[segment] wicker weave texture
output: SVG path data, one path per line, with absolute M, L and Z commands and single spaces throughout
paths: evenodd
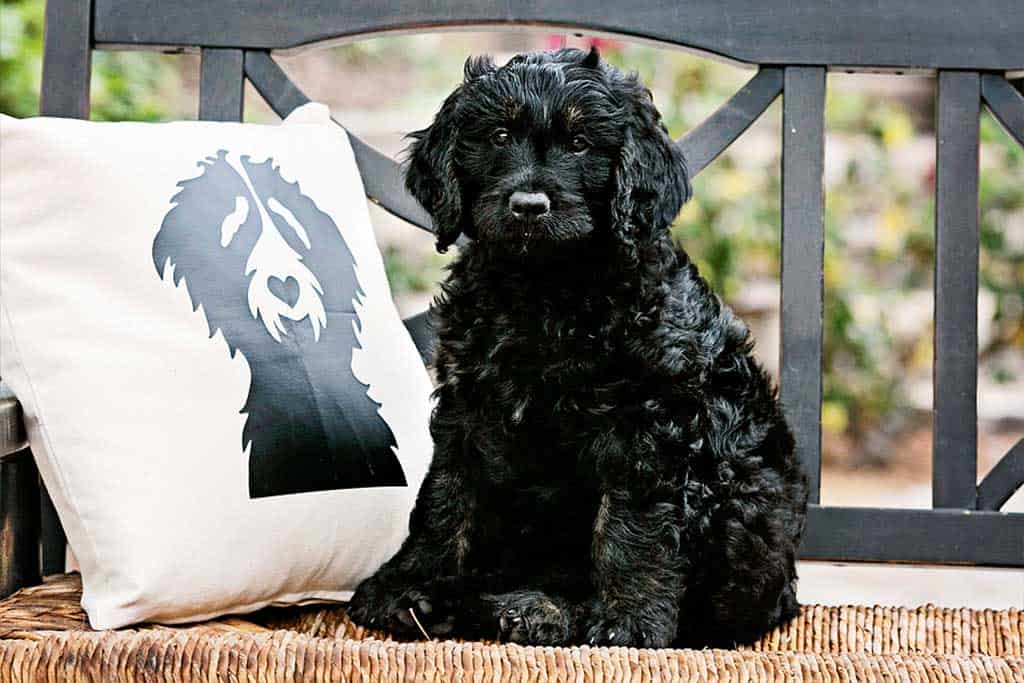
M 77 577 L 67 575 L 0 601 L 0 681 L 131 680 L 188 681 L 474 680 L 583 681 L 631 680 L 740 681 L 1024 681 L 1024 612 L 964 609 L 807 606 L 797 619 L 771 633 L 753 647 L 737 650 L 642 650 L 627 648 L 538 648 L 475 642 L 396 643 L 352 625 L 339 607 L 278 609 L 186 627 L 151 627 L 107 632 L 91 632 L 79 607 L 80 588 Z
M 13 681 L 62 680 L 124 681 L 146 678 L 168 681 L 311 681 L 356 680 L 390 681 L 411 680 L 520 680 L 563 681 L 632 680 L 741 681 L 945 680 L 1018 682 L 1024 680 L 1024 659 L 992 656 L 836 654 L 706 650 L 642 650 L 619 648 L 540 648 L 449 642 L 404 644 L 372 640 L 360 641 L 315 638 L 287 631 L 230 634 L 192 630 L 172 632 L 147 631 L 132 633 L 65 633 L 17 643 L 5 642 L 0 647 L 0 679 Z

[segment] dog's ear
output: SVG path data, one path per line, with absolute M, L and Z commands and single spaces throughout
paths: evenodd
M 472 56 L 467 59 L 464 65 L 464 84 L 491 72 L 495 71 L 496 66 L 491 55 L 480 55 L 478 56 Z
M 612 204 L 612 217 L 616 230 L 621 231 L 624 238 L 629 238 L 639 232 L 657 233 L 670 225 L 690 195 L 690 184 L 682 152 L 670 137 L 653 102 L 652 94 L 631 76 L 623 86 L 632 102 L 626 106 L 631 111 L 615 176 L 615 193 Z
M 456 241 L 463 229 L 463 218 L 461 190 L 457 177 L 453 155 L 458 133 L 457 109 L 461 95 L 466 86 L 474 80 L 496 69 L 493 60 L 488 56 L 467 58 L 464 68 L 465 81 L 445 101 L 429 127 L 409 134 L 412 141 L 409 147 L 405 181 L 407 189 L 432 216 L 437 236 L 437 250 L 443 252 Z
M 456 177 L 453 159 L 453 149 L 456 133 L 455 111 L 461 87 L 447 98 L 430 126 L 409 135 L 412 140 L 408 150 L 408 163 L 405 176 L 406 188 L 431 216 L 436 230 L 438 251 L 443 252 L 457 239 L 461 231 L 462 212 L 461 191 Z

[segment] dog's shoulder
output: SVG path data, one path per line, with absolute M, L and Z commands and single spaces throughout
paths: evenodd
M 730 357 L 737 355 L 746 356 L 752 351 L 752 340 L 748 327 L 714 292 L 693 263 L 682 253 L 679 263 L 668 278 L 668 291 L 660 311 L 659 322 L 651 334 L 651 343 L 661 352 L 660 361 L 670 374 L 705 374 L 721 361 L 731 362 Z

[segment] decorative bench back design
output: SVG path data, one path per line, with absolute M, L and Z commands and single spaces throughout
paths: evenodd
M 90 60 L 92 49 L 200 50 L 201 54 L 200 119 L 240 121 L 243 107 L 243 82 L 247 78 L 281 117 L 308 100 L 272 58 L 270 51 L 343 38 L 356 39 L 379 33 L 465 26 L 543 26 L 656 40 L 760 66 L 755 76 L 713 114 L 679 141 L 694 175 L 708 166 L 782 94 L 782 295 L 781 394 L 813 489 L 802 558 L 816 560 L 1024 566 L 1024 515 L 998 512 L 1024 481 L 1024 441 L 1018 442 L 981 483 L 977 484 L 977 424 L 978 170 L 980 105 L 983 101 L 1018 143 L 1024 144 L 1024 98 L 1005 76 L 1024 71 L 1024 15 L 1019 0 L 863 2 L 824 3 L 819 0 L 650 0 L 627 3 L 581 3 L 564 0 L 349 2 L 321 0 L 235 0 L 231 2 L 135 0 L 49 0 L 41 113 L 54 116 L 88 117 Z M 924 71 L 937 74 L 937 122 L 933 504 L 932 510 L 819 506 L 821 430 L 823 310 L 823 167 L 826 70 Z M 396 216 L 430 231 L 430 218 L 405 191 L 396 163 L 351 135 L 368 196 Z M 64 544 L 57 524 L 44 520 L 44 569 L 60 571 Z M 422 350 L 430 344 L 423 313 L 407 321 Z

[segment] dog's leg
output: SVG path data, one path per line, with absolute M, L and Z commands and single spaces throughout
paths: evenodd
M 727 647 L 752 642 L 783 621 L 795 616 L 798 611 L 795 588 L 797 551 L 805 521 L 807 486 L 793 451 L 793 440 L 780 417 L 757 413 L 774 406 L 764 401 L 752 401 L 744 404 L 726 403 L 719 399 L 711 403 L 720 407 L 709 416 L 712 427 L 707 440 L 719 472 L 728 472 L 730 477 L 705 481 L 711 488 L 711 495 L 702 503 L 691 528 L 699 532 L 689 539 L 696 557 L 700 558 L 689 575 L 679 632 L 679 643 L 698 646 L 714 645 Z
M 398 635 L 413 637 L 419 636 L 419 629 L 411 619 L 408 610 L 426 595 L 425 586 L 436 577 L 462 575 L 470 552 L 476 488 L 469 479 L 461 451 L 463 440 L 460 434 L 435 431 L 435 455 L 422 486 L 410 519 L 410 533 L 400 550 L 372 576 L 359 585 L 349 605 L 349 614 L 356 623 L 371 627 L 390 629 Z
M 594 529 L 592 553 L 594 581 L 597 591 L 586 618 L 584 639 L 591 644 L 654 647 L 668 646 L 676 636 L 684 577 L 684 569 L 679 547 L 682 527 L 681 510 L 675 503 L 649 498 L 637 500 L 635 491 L 623 487 L 604 491 Z
M 749 501 L 734 501 L 737 507 L 744 505 L 748 513 L 743 516 L 724 507 L 725 513 L 713 522 L 713 529 L 702 555 L 706 559 L 699 576 L 693 575 L 683 606 L 684 613 L 679 632 L 679 644 L 698 647 L 706 646 L 729 647 L 752 642 L 777 625 L 795 616 L 799 610 L 796 594 L 795 541 L 786 530 L 782 514 L 768 506 L 756 514 L 750 514 L 758 508 Z

